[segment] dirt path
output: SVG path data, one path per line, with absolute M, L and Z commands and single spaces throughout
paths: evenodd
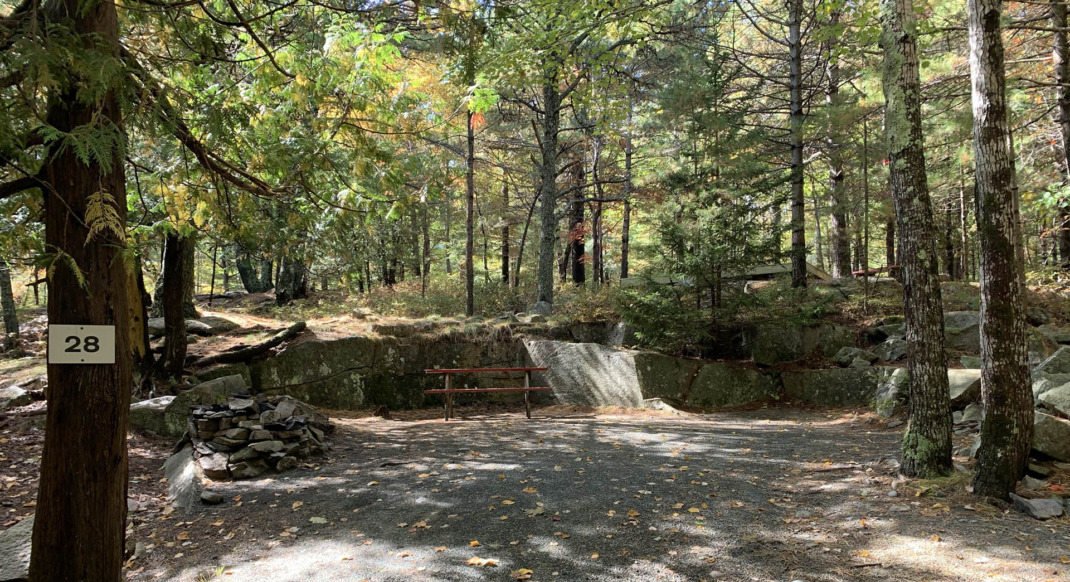
M 270 479 L 214 485 L 229 501 L 188 515 L 149 509 L 135 514 L 130 546 L 141 545 L 127 572 L 132 580 L 213 580 L 295 582 L 314 580 L 513 580 L 531 569 L 531 580 L 740 580 L 773 581 L 1066 580 L 1070 566 L 1061 561 L 1070 551 L 1070 520 L 1043 522 L 957 499 L 915 495 L 904 486 L 893 498 L 894 457 L 900 434 L 848 414 L 769 409 L 701 417 L 557 415 L 527 421 L 517 414 L 496 414 L 445 424 L 440 420 L 340 419 L 330 460 Z

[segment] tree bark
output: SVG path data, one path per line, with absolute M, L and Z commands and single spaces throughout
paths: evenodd
M 1016 200 L 1014 159 L 1005 93 L 1005 72 L 1001 20 L 1002 0 L 967 0 L 974 131 L 974 147 L 978 234 L 980 244 L 982 395 L 984 409 L 977 472 L 973 483 L 976 494 L 1006 499 L 1024 473 L 1032 441 L 1033 427 L 1033 401 L 1027 363 L 1023 287 L 1017 252 L 1021 240 Z
M 466 155 L 465 163 L 466 171 L 466 224 L 464 271 L 465 283 L 465 314 L 471 317 L 474 313 L 474 266 L 473 262 L 474 250 L 474 229 L 475 195 L 474 177 L 475 171 L 473 111 L 469 110 L 467 114 Z
M 954 280 L 958 278 L 959 266 L 958 254 L 956 246 L 956 223 L 958 219 L 953 198 L 949 197 L 946 201 L 945 214 L 945 272 L 950 280 Z
M 1067 24 L 1067 6 L 1063 0 L 1052 0 L 1051 7 L 1053 34 L 1053 60 L 1056 86 L 1055 90 L 1062 151 L 1062 162 L 1064 175 L 1064 183 L 1070 182 L 1070 44 L 1066 30 Z M 1070 270 L 1070 198 L 1059 208 L 1057 217 L 1058 227 L 1056 231 L 1058 244 L 1060 264 L 1063 269 Z
M 278 278 L 275 286 L 276 304 L 280 306 L 290 304 L 293 300 L 308 297 L 308 284 L 307 273 L 303 261 L 290 257 L 283 257 L 279 262 L 280 266 Z
M 805 224 L 804 175 L 803 158 L 803 139 L 802 135 L 804 118 L 802 99 L 802 0 L 788 0 L 788 21 L 790 127 L 791 171 L 791 241 L 792 287 L 807 287 Z
M 260 286 L 261 292 L 265 292 L 271 290 L 274 286 L 274 281 L 277 279 L 272 276 L 275 270 L 275 264 L 271 259 L 265 258 L 260 259 Z
M 912 0 L 880 0 L 882 28 L 881 43 L 884 54 L 883 88 L 886 102 L 885 134 L 889 150 L 890 183 L 900 238 L 900 259 L 906 324 L 909 379 L 909 421 L 902 445 L 901 471 L 908 476 L 929 477 L 948 473 L 952 468 L 951 416 L 944 346 L 944 328 L 940 286 L 937 274 L 936 236 L 931 202 L 927 182 L 922 130 L 920 82 L 916 48 L 915 14 Z
M 422 252 L 422 258 L 423 268 L 421 272 L 421 296 L 426 296 L 427 285 L 430 275 L 432 254 L 431 249 L 430 224 L 428 205 L 425 199 L 421 205 Z
M 895 231 L 896 227 L 894 211 L 886 222 L 885 237 L 886 259 L 885 257 L 886 266 L 891 267 L 897 265 L 896 256 L 896 236 Z
M 815 254 L 818 268 L 825 270 L 824 245 L 821 221 L 820 203 L 816 188 L 813 180 L 811 180 L 813 205 L 814 209 L 814 218 L 815 236 L 814 240 L 815 248 Z
M 194 263 L 196 243 L 193 237 L 181 237 L 177 244 L 180 252 L 175 259 L 181 267 L 181 272 L 174 281 L 180 287 L 182 294 L 181 305 L 184 318 L 194 319 L 200 316 L 195 306 L 194 289 Z M 166 293 L 163 276 L 157 280 L 153 295 L 151 317 L 160 317 L 164 316 L 163 298 Z M 166 259 L 167 257 L 165 241 L 164 264 L 161 271 L 167 271 Z
M 83 164 L 74 149 L 61 143 L 53 144 L 43 168 L 44 179 L 50 186 L 45 195 L 45 241 L 48 248 L 64 255 L 52 273 L 49 284 L 48 318 L 49 324 L 115 325 L 115 365 L 48 365 L 47 413 L 29 572 L 30 580 L 54 582 L 98 581 L 117 582 L 121 581 L 125 532 L 128 460 L 126 442 L 132 380 L 128 317 L 128 272 L 121 255 L 126 245 L 124 230 L 99 232 L 91 237 L 85 221 L 89 197 L 102 192 L 114 197 L 114 213 L 125 230 L 127 206 L 122 151 L 111 151 L 110 163 L 102 165 L 95 159 Z M 94 91 L 95 101 L 87 102 L 85 86 L 101 87 L 100 80 L 85 80 L 77 69 L 56 76 L 62 83 L 48 103 L 47 124 L 61 133 L 92 125 L 96 131 L 123 131 L 121 109 L 113 90 Z M 115 3 L 64 0 L 56 5 L 56 18 L 66 24 L 57 34 L 72 34 L 71 40 L 56 40 L 66 45 L 99 54 L 96 59 L 119 59 L 118 26 Z
M 3 342 L 0 342 L 0 350 L 6 350 L 17 349 L 19 342 L 19 324 L 17 316 L 11 281 L 11 273 L 9 265 L 5 258 L 0 255 L 0 309 L 2 309 L 2 316 L 4 332 Z
M 503 182 L 502 188 L 503 206 L 503 225 L 501 231 L 502 242 L 501 247 L 501 275 L 503 284 L 508 285 L 510 274 L 510 229 L 508 221 L 509 217 L 509 186 L 507 182 Z
M 586 180 L 584 161 L 582 155 L 574 162 L 572 175 L 573 187 L 575 191 L 573 200 L 569 206 L 569 221 L 567 241 L 570 250 L 567 254 L 573 285 L 582 286 L 586 284 L 585 223 L 585 205 L 584 200 L 585 190 L 582 186 Z
M 537 271 L 537 301 L 552 304 L 554 296 L 554 252 L 557 235 L 558 221 L 556 213 L 557 191 L 556 181 L 558 166 L 558 147 L 561 101 L 555 64 L 550 64 L 551 68 L 544 73 L 542 90 L 544 111 L 542 120 L 540 146 L 540 162 L 538 167 L 540 208 L 540 236 L 539 259 Z
M 828 40 L 828 63 L 826 69 L 826 105 L 831 111 L 827 142 L 830 197 L 832 202 L 831 215 L 832 228 L 829 234 L 831 273 L 834 278 L 851 278 L 850 235 L 848 221 L 849 196 L 844 186 L 845 174 L 842 156 L 842 147 L 834 119 L 838 118 L 840 74 L 839 62 L 833 53 L 834 40 Z M 834 27 L 840 22 L 841 10 L 835 9 L 830 12 L 829 24 Z
M 632 181 L 632 149 L 631 133 L 633 108 L 629 92 L 628 133 L 625 138 L 624 151 L 624 169 L 622 229 L 621 241 L 620 278 L 625 279 L 629 277 L 631 209 Z
M 161 368 L 163 378 L 177 382 L 181 379 L 187 351 L 187 336 L 183 310 L 184 292 L 184 265 L 182 259 L 187 240 L 173 232 L 167 235 L 165 242 L 164 260 L 160 286 L 162 291 L 157 302 L 161 308 L 164 319 L 165 348 Z

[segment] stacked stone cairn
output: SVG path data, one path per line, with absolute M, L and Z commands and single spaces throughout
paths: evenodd
M 282 472 L 296 467 L 299 459 L 324 455 L 330 447 L 325 435 L 333 432 L 334 425 L 312 407 L 286 396 L 253 396 L 238 394 L 219 404 L 198 404 L 192 406 L 188 435 L 192 443 L 194 457 L 200 465 L 206 477 L 214 480 L 255 478 L 271 469 Z

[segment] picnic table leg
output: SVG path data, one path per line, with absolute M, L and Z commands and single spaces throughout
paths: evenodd
M 525 410 L 526 414 L 526 418 L 531 419 L 530 406 L 530 391 L 525 390 L 524 393 Z M 525 388 L 530 388 L 531 384 L 531 372 L 526 370 L 525 375 Z
M 447 423 L 452 415 L 452 398 L 453 394 L 447 392 L 445 395 L 446 399 L 445 404 L 445 420 Z M 445 378 L 446 390 L 450 390 L 452 385 L 450 373 L 446 373 Z

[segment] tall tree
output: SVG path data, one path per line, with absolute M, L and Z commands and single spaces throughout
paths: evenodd
M 156 302 L 160 307 L 164 318 L 165 336 L 165 346 L 161 371 L 163 378 L 178 382 L 181 378 L 187 352 L 187 338 L 183 305 L 185 293 L 185 263 L 183 259 L 188 247 L 194 246 L 191 240 L 182 236 L 177 232 L 172 232 L 167 235 L 164 247 L 163 270 L 159 287 L 161 291 Z
M 1053 34 L 1053 57 L 1055 88 L 1055 98 L 1058 112 L 1059 132 L 1062 148 L 1060 160 L 1064 174 L 1064 184 L 1070 186 L 1070 44 L 1067 32 L 1067 3 L 1063 0 L 1051 0 L 1051 14 Z M 1065 199 L 1058 209 L 1056 219 L 1057 231 L 1056 236 L 1061 268 L 1070 270 L 1070 199 Z
M 791 276 L 792 287 L 806 287 L 807 281 L 805 227 L 805 214 L 803 140 L 803 126 L 805 118 L 803 107 L 803 37 L 802 33 L 803 7 L 803 0 L 788 0 L 788 25 L 789 83 L 790 130 L 791 168 L 791 248 L 790 253 L 792 269 Z
M 967 0 L 970 62 L 978 232 L 980 245 L 982 396 L 984 409 L 977 472 L 973 483 L 976 494 L 1006 499 L 1026 470 L 1033 432 L 1033 402 L 1027 361 L 1022 279 L 1017 256 L 1020 240 L 1014 158 L 1006 101 L 1004 53 L 1001 22 L 1003 7 L 1002 0 Z
M 8 350 L 17 348 L 19 343 L 19 324 L 13 295 L 11 279 L 11 272 L 8 262 L 4 257 L 0 255 L 0 312 L 2 316 L 4 336 L 0 342 L 0 350 Z
M 122 257 L 125 245 L 126 187 L 122 164 L 124 135 L 117 89 L 120 78 L 118 21 L 115 3 L 91 0 L 63 0 L 48 4 L 45 27 L 38 28 L 37 3 L 25 3 L 21 8 L 33 13 L 20 23 L 28 36 L 39 30 L 49 30 L 49 42 L 65 45 L 74 58 L 54 78 L 58 84 L 47 104 L 47 124 L 65 137 L 53 143 L 45 160 L 42 175 L 46 192 L 45 229 L 47 246 L 56 253 L 49 283 L 48 319 L 51 324 L 114 325 L 116 361 L 110 365 L 48 365 L 47 413 L 29 573 L 30 579 L 49 582 L 84 581 L 118 582 L 121 578 L 126 521 L 127 463 L 126 437 L 132 382 L 132 364 L 129 347 L 127 264 Z M 89 139 L 99 148 L 90 156 L 69 140 Z M 79 63 L 97 63 L 97 67 L 85 67 Z
M 901 471 L 910 476 L 935 476 L 951 471 L 951 421 L 948 380 L 944 350 L 944 325 L 937 265 L 936 235 L 927 180 L 922 131 L 920 77 L 917 58 L 915 16 L 912 0 L 880 0 L 880 14 L 882 26 L 881 45 L 884 52 L 883 88 L 886 104 L 885 132 L 889 154 L 890 182 L 899 234 L 900 257 L 907 335 L 910 417 L 902 445 Z
M 840 92 L 841 76 L 836 34 L 840 23 L 842 11 L 838 6 L 830 11 L 829 20 L 830 37 L 826 42 L 826 105 L 829 111 L 828 118 L 826 143 L 828 160 L 829 190 L 832 201 L 831 215 L 832 225 L 830 236 L 830 251 L 831 275 L 836 278 L 846 278 L 851 276 L 850 235 L 848 221 L 848 196 L 845 186 L 845 175 L 839 126 L 835 121 L 838 115 L 841 104 Z

